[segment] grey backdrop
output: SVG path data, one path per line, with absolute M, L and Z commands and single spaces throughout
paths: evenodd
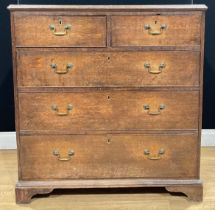
M 13 93 L 12 70 L 12 66 L 10 34 L 10 28 L 9 11 L 5 8 L 10 4 L 78 4 L 193 4 L 206 4 L 209 8 L 206 18 L 206 40 L 205 44 L 204 85 L 204 97 L 203 120 L 203 128 L 211 129 L 215 127 L 215 119 L 214 115 L 215 111 L 215 92 L 214 94 L 215 86 L 215 41 L 214 37 L 215 31 L 215 21 L 213 21 L 215 18 L 215 1 L 211 0 L 143 0 L 78 0 L 1 0 L 0 3 L 0 69 L 0 131 L 14 131 L 14 106 Z

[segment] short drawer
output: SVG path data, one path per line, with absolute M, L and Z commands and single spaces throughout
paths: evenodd
M 49 15 L 45 16 L 41 15 L 29 15 L 17 14 L 14 21 L 16 44 L 16 46 L 23 46 L 30 47 L 28 46 L 38 47 L 42 46 L 43 47 L 102 47 L 106 46 L 106 16 L 53 16 Z
M 199 153 L 198 148 L 198 140 L 196 135 L 131 135 L 116 134 L 114 135 L 55 135 L 20 136 L 20 148 L 19 155 L 20 159 L 21 175 L 22 180 L 58 179 L 103 178 L 180 178 L 186 179 L 198 177 L 198 166 L 197 162 Z
M 94 90 L 88 91 L 84 90 L 77 92 L 73 92 L 59 93 L 55 92 L 45 93 L 46 92 L 36 93 L 19 93 L 19 107 L 20 129 L 23 130 L 36 130 L 65 131 L 69 131 L 77 133 L 85 131 L 104 130 L 126 130 L 163 129 L 198 129 L 199 107 L 199 91 L 133 91 L 135 90 L 128 91 L 112 90 L 114 91 L 102 90 Z
M 66 86 L 81 87 L 85 86 L 89 87 L 118 86 L 129 86 L 133 87 L 150 86 L 199 86 L 199 62 L 200 52 L 174 51 L 135 52 L 130 51 L 126 52 L 75 52 L 67 49 L 61 50 L 27 49 L 19 49 L 17 52 L 17 64 L 18 86 Z
M 200 45 L 201 23 L 201 15 L 195 14 L 197 15 L 166 15 L 168 16 L 161 15 L 157 15 L 153 16 L 149 15 L 145 16 L 112 16 L 112 45 L 115 46 L 193 46 Z

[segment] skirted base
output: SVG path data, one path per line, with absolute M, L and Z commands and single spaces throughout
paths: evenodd
M 100 179 L 96 180 L 66 180 L 58 181 L 60 180 L 54 181 L 19 181 L 16 186 L 16 203 L 29 203 L 34 195 L 39 194 L 44 194 L 51 193 L 55 189 L 70 189 L 91 188 L 109 188 L 146 187 L 165 187 L 167 191 L 172 192 L 181 192 L 185 194 L 190 200 L 195 201 L 202 201 L 203 195 L 203 188 L 201 180 L 157 180 L 150 179 L 152 180 L 146 179 Z

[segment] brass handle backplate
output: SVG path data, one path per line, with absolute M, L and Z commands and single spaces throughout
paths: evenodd
M 149 63 L 144 63 L 145 70 L 146 68 L 150 74 L 160 74 L 163 70 L 164 68 L 165 70 L 166 64 L 165 63 L 161 63 L 158 68 L 159 69 L 153 69 L 151 68 L 151 64 Z
M 64 31 L 58 31 L 56 26 L 54 24 L 50 24 L 49 27 L 49 28 L 52 32 L 53 35 L 58 36 L 65 36 L 67 33 L 71 28 L 72 27 L 71 24 L 66 24 L 63 26 L 62 27 L 63 23 L 60 17 L 59 19 L 59 27 L 64 29 L 62 30 Z
M 152 155 L 149 149 L 145 149 L 144 151 L 144 155 L 146 155 L 148 159 L 153 160 L 157 160 L 161 159 L 161 156 L 165 154 L 165 150 L 162 148 L 160 149 L 159 149 L 158 153 L 154 155 Z
M 65 70 L 58 70 L 58 68 L 57 64 L 53 63 L 51 64 L 50 65 L 50 66 L 56 74 L 66 74 L 67 73 L 72 69 L 73 65 L 74 64 L 67 64 Z
M 165 24 L 160 24 L 159 30 L 155 29 L 149 24 L 145 24 L 144 27 L 144 29 L 148 31 L 148 34 L 153 35 L 159 35 L 163 33 L 163 31 L 167 29 L 167 25 Z
M 54 103 L 51 107 L 53 111 L 55 111 L 58 116 L 67 116 L 69 113 L 73 108 L 72 104 L 68 104 L 66 110 L 66 112 L 60 112 L 58 106 L 55 104 Z
M 165 109 L 166 106 L 164 104 L 160 104 L 157 111 L 150 111 L 150 105 L 146 104 L 143 105 L 144 109 L 144 110 L 148 110 L 147 114 L 148 113 L 150 115 L 160 115 L 161 114 L 161 110 Z
M 71 160 L 72 156 L 76 155 L 75 154 L 75 152 L 73 150 L 69 149 L 67 155 L 68 156 L 62 157 L 58 149 L 54 149 L 56 150 L 53 150 L 53 155 L 56 156 L 59 161 L 67 161 Z

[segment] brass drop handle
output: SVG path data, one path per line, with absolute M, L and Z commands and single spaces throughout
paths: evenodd
M 57 64 L 53 63 L 51 64 L 50 65 L 50 66 L 56 74 L 65 74 L 69 72 L 73 67 L 73 64 L 68 64 L 66 65 L 66 69 L 64 70 L 58 70 L 58 68 Z
M 150 74 L 160 74 L 163 70 L 164 68 L 165 70 L 166 64 L 165 63 L 161 63 L 158 68 L 159 69 L 152 69 L 150 63 L 144 63 L 145 70 L 146 68 Z
M 60 150 L 55 149 L 53 152 L 53 155 L 56 156 L 59 161 L 67 161 L 71 160 L 72 156 L 76 155 L 75 154 L 75 152 L 71 149 L 69 149 L 66 157 L 62 157 L 59 151 Z
M 56 26 L 54 24 L 50 24 L 49 27 L 50 30 L 52 31 L 53 35 L 58 36 L 65 36 L 67 33 L 71 28 L 72 27 L 71 24 L 65 24 L 63 27 L 64 30 L 62 31 L 57 31 Z M 63 22 L 61 18 L 58 19 L 59 24 L 61 27 L 62 29 L 62 26 Z
M 155 155 L 151 155 L 151 153 L 149 149 L 144 149 L 144 155 L 146 155 L 148 159 L 153 160 L 157 160 L 161 159 L 161 156 L 165 154 L 165 150 L 162 148 L 160 149 L 159 149 L 158 153 Z
M 56 26 L 54 24 L 50 24 L 49 27 L 49 28 L 55 36 L 64 36 L 68 33 L 66 32 L 71 29 L 71 25 L 70 24 L 66 24 L 64 27 L 64 31 L 58 31 L 56 30 Z
M 57 105 L 55 104 L 54 103 L 51 107 L 52 110 L 55 111 L 58 116 L 67 116 L 69 113 L 73 108 L 72 104 L 68 104 L 66 110 L 66 112 L 59 112 L 59 109 Z
M 161 114 L 161 110 L 165 109 L 165 105 L 164 104 L 160 104 L 158 108 L 158 111 L 150 111 L 150 105 L 146 104 L 143 105 L 144 109 L 144 110 L 148 110 L 147 114 L 148 113 L 150 115 L 160 115 Z
M 149 24 L 145 24 L 144 27 L 144 29 L 148 31 L 148 34 L 153 35 L 158 35 L 162 34 L 163 31 L 167 29 L 167 25 L 165 24 L 161 24 L 159 30 L 152 29 L 154 28 Z

